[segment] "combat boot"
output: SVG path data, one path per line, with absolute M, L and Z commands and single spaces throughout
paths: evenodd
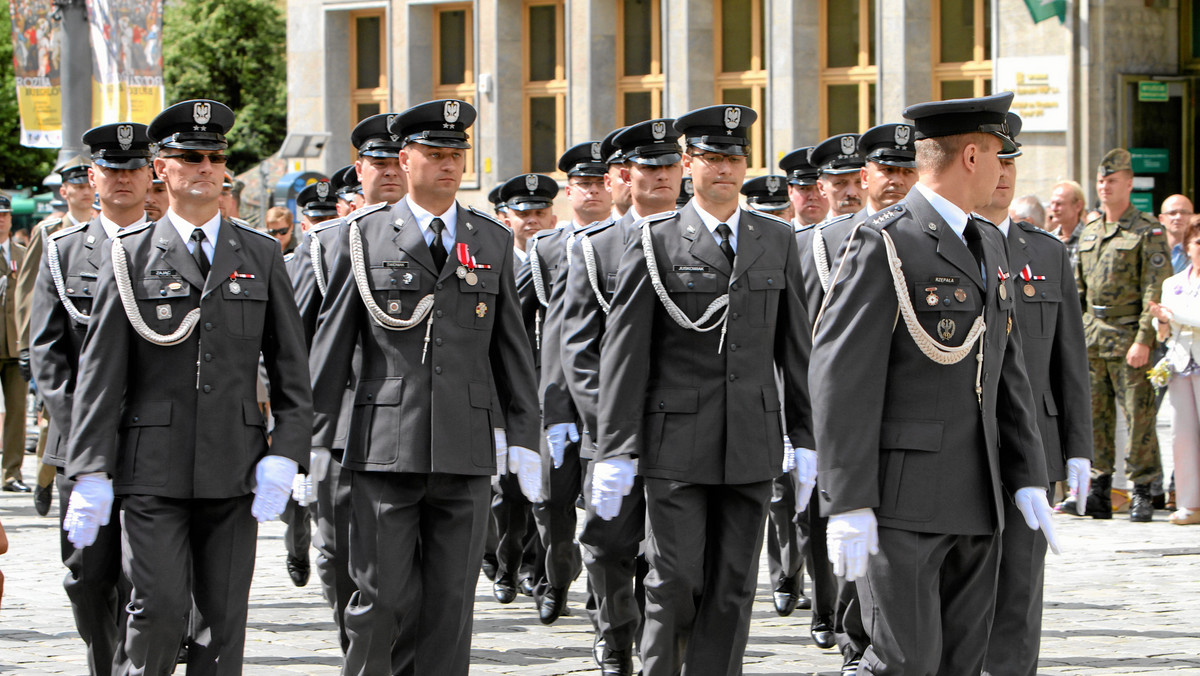
M 1149 484 L 1135 484 L 1133 492 L 1133 497 L 1130 512 L 1130 520 L 1133 522 L 1151 522 L 1154 509 Z
M 1112 478 L 1111 473 L 1094 477 L 1091 482 L 1090 492 L 1087 498 L 1085 514 L 1095 519 L 1112 519 L 1111 484 Z

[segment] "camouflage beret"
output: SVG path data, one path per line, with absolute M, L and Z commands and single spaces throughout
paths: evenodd
M 1132 161 L 1130 152 L 1122 148 L 1117 148 L 1110 151 L 1105 155 L 1098 168 L 1099 176 L 1107 176 L 1120 171 L 1132 171 Z

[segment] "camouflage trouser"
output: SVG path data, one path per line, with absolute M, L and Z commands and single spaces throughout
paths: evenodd
M 1093 477 L 1113 473 L 1115 456 L 1116 405 L 1120 406 L 1129 429 L 1125 460 L 1126 468 L 1130 481 L 1135 484 L 1149 483 L 1161 477 L 1162 470 L 1156 431 L 1156 406 L 1154 389 L 1145 374 L 1149 367 L 1136 369 L 1129 367 L 1124 358 L 1104 359 L 1089 355 L 1094 443 Z

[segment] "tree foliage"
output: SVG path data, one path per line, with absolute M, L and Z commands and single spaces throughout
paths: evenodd
M 0 26 L 5 27 L 0 33 L 0 188 L 7 190 L 36 185 L 40 185 L 42 179 L 52 171 L 57 154 L 54 149 L 30 148 L 20 145 L 20 121 L 13 62 L 13 46 L 11 38 L 10 8 L 8 0 L 0 0 Z
M 166 3 L 163 34 L 164 81 L 168 103 L 195 98 L 208 98 L 227 104 L 236 114 L 236 124 L 229 133 L 229 170 L 234 173 L 243 171 L 278 151 L 286 133 L 286 24 L 280 8 L 274 0 L 186 0 Z

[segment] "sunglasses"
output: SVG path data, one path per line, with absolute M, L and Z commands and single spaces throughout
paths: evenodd
M 168 159 L 180 159 L 184 162 L 190 164 L 202 164 L 206 158 L 213 164 L 226 164 L 228 157 L 223 154 L 215 154 L 207 155 L 197 152 L 185 152 L 181 153 L 168 155 L 160 155 L 160 157 Z
M 292 230 L 291 226 L 281 228 L 273 229 L 267 229 L 266 232 L 273 236 L 277 236 L 281 235 L 286 234 Z

